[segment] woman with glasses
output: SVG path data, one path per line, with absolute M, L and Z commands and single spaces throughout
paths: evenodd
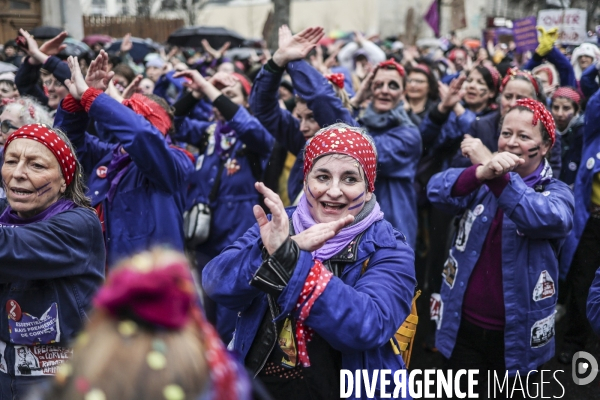
M 406 100 L 404 104 L 404 108 L 415 125 L 419 126 L 423 119 L 436 104 L 439 98 L 438 83 L 429 66 L 421 63 L 410 67 L 406 70 L 405 87 L 405 91 L 404 96 Z
M 67 32 L 63 32 L 39 47 L 35 39 L 27 31 L 20 29 L 20 35 L 25 38 L 27 47 L 20 46 L 28 55 L 24 60 L 15 77 L 15 83 L 22 95 L 28 95 L 32 96 L 42 104 L 52 110 L 56 110 L 61 100 L 68 94 L 68 90 L 64 85 L 64 80 L 70 78 L 70 71 L 67 65 L 57 57 L 49 54 L 57 54 L 66 46 L 61 44 L 67 36 Z M 40 78 L 43 84 L 43 90 L 39 85 Z

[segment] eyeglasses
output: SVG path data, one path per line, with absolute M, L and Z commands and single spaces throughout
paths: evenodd
M 427 83 L 427 81 L 425 80 L 409 78 L 410 79 L 406 79 L 406 84 L 412 84 L 412 83 L 420 85 Z
M 11 129 L 14 130 L 19 129 L 19 127 L 13 126 L 11 122 L 7 120 L 4 120 L 0 122 L 0 129 L 3 134 L 8 134 Z
M 50 88 L 53 84 L 55 88 L 60 88 L 64 86 L 61 82 L 55 79 L 48 79 L 43 81 L 43 85 L 48 88 Z

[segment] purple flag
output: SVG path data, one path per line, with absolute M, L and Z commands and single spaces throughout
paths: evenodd
M 424 19 L 434 31 L 436 37 L 439 37 L 439 21 L 438 4 L 438 0 L 434 0 L 426 14 L 424 15 Z

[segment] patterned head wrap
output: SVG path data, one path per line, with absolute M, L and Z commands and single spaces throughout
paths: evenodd
M 374 192 L 374 184 L 376 177 L 376 169 L 377 165 L 375 147 L 363 134 L 352 130 L 354 128 L 349 127 L 337 127 L 327 128 L 321 131 L 310 140 L 306 147 L 304 165 L 304 176 L 305 180 L 312 168 L 315 160 L 324 155 L 331 154 L 343 154 L 351 157 L 358 161 L 363 170 L 368 181 L 368 192 Z
M 42 144 L 50 150 L 58 161 L 60 167 L 67 186 L 73 181 L 74 176 L 76 169 L 76 160 L 67 143 L 57 134 L 45 124 L 29 124 L 21 127 L 11 134 L 6 140 L 4 148 L 4 154 L 12 141 L 21 138 L 34 140 Z
M 574 102 L 578 106 L 580 105 L 581 97 L 577 91 L 569 87 L 559 87 L 555 92 L 552 97 L 552 100 L 557 99 L 555 98 L 563 97 L 568 99 Z
M 533 114 L 532 125 L 535 126 L 537 125 L 538 121 L 541 121 L 550 136 L 551 144 L 553 146 L 556 140 L 555 122 L 553 116 L 541 102 L 531 99 L 521 99 L 517 100 L 515 107 L 511 108 L 511 110 L 518 107 L 524 107 L 530 110 Z

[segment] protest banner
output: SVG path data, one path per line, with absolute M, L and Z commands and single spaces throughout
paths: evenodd
M 587 36 L 586 22 L 587 20 L 587 14 L 586 10 L 580 9 L 547 9 L 545 10 L 540 10 L 538 14 L 537 24 L 543 27 L 547 30 L 555 27 L 559 27 L 559 37 L 558 41 L 562 44 L 578 45 L 584 42 Z
M 536 25 L 536 17 L 533 16 L 513 21 L 513 35 L 516 48 L 516 52 L 523 53 L 527 51 L 532 51 L 536 49 L 538 45 Z

